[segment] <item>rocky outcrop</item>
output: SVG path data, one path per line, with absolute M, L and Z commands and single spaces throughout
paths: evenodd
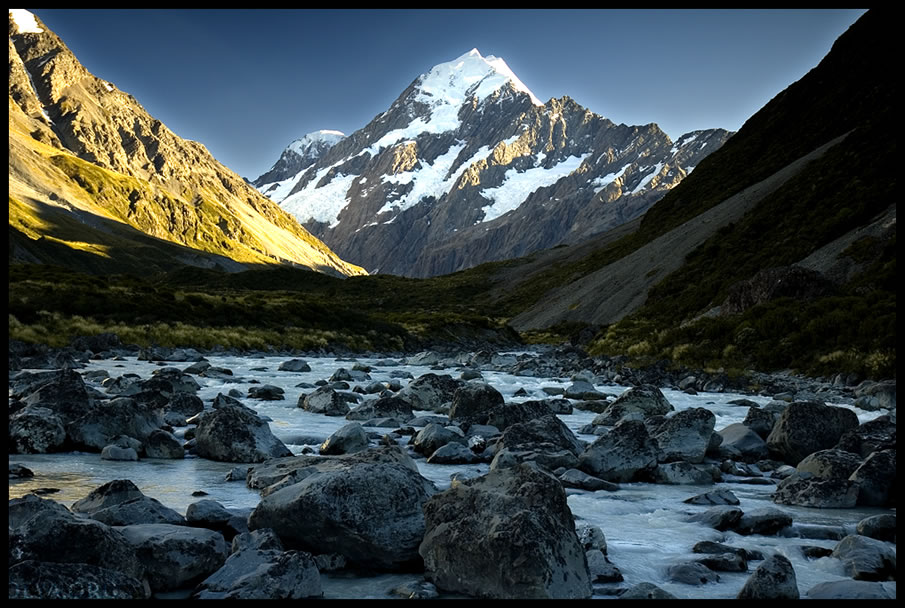
M 576 535 L 574 521 L 561 486 L 556 479 L 527 464 L 496 471 L 475 479 L 454 483 L 450 489 L 432 498 L 424 507 L 426 530 L 419 551 L 424 560 L 425 577 L 441 589 L 483 598 L 588 598 L 591 594 L 590 576 L 584 550 Z

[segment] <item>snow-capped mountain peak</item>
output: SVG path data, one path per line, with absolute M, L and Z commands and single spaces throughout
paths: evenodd
M 315 156 L 319 156 L 325 148 L 331 147 L 344 138 L 345 134 L 339 131 L 333 130 L 320 130 L 308 134 L 301 138 L 293 141 L 287 146 L 287 150 L 291 150 L 303 158 Z
M 34 14 L 24 9 L 9 9 L 9 14 L 18 30 L 18 33 L 22 34 L 27 33 L 43 33 L 44 31 L 37 23 Z
M 503 59 L 492 56 L 483 57 L 475 47 L 470 51 L 451 61 L 436 65 L 427 73 L 422 76 L 418 85 L 419 93 L 416 100 L 433 107 L 445 104 L 459 106 L 469 97 L 473 95 L 481 101 L 508 82 L 516 89 L 527 94 L 535 105 L 544 105 L 512 71 Z

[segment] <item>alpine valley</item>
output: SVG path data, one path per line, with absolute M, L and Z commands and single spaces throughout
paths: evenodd
M 351 135 L 321 130 L 294 141 L 254 186 L 215 160 L 202 144 L 181 139 L 114 84 L 93 76 L 42 21 L 26 10 L 9 10 L 9 599 L 352 599 L 379 598 L 896 599 L 896 384 L 897 24 L 890 11 L 869 10 L 849 27 L 819 64 L 760 109 L 735 133 L 713 128 L 670 139 L 656 125 L 619 126 L 564 97 L 541 103 L 501 60 L 471 51 L 418 77 L 388 110 Z
M 508 259 L 561 244 L 579 242 L 638 217 L 690 173 L 702 159 L 719 148 L 732 134 L 720 128 L 691 132 L 673 142 L 657 125 L 621 126 L 586 109 L 567 97 L 541 103 L 499 57 L 484 57 L 475 49 L 418 77 L 387 110 L 347 138 L 338 139 L 336 131 L 315 132 L 289 145 L 271 170 L 252 182 L 260 191 L 277 202 L 346 259 L 367 267 L 368 271 L 418 277 L 446 274 L 490 261 Z

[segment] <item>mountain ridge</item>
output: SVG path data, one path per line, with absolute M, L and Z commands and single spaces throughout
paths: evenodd
M 87 219 L 85 212 L 128 225 L 161 240 L 198 250 L 198 254 L 187 258 L 198 263 L 207 254 L 230 258 L 242 264 L 291 263 L 342 275 L 358 274 L 364 271 L 341 260 L 286 213 L 245 183 L 241 178 L 214 159 L 202 144 L 178 137 L 159 121 L 150 116 L 135 98 L 89 72 L 58 37 L 30 12 L 9 12 L 10 85 L 10 199 L 18 204 L 18 221 L 13 228 L 31 224 L 32 249 L 41 246 L 35 238 L 40 220 L 24 217 L 39 204 L 55 213 L 75 208 L 83 212 L 69 217 Z M 106 240 L 111 224 L 87 221 L 84 233 L 96 242 Z M 168 260 L 172 249 L 160 256 Z M 119 239 L 128 232 L 119 230 Z

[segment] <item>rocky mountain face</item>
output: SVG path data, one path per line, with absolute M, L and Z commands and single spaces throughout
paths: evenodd
M 52 31 L 31 13 L 23 10 L 9 11 L 9 117 L 10 232 L 25 253 L 20 256 L 11 249 L 11 259 L 67 262 L 47 258 L 50 246 L 111 258 L 111 251 L 128 250 L 131 242 L 146 252 L 143 271 L 166 259 L 165 265 L 185 263 L 236 270 L 246 264 L 288 263 L 340 275 L 362 274 L 362 269 L 344 262 L 289 215 L 216 160 L 200 143 L 184 140 L 146 112 L 132 96 L 90 73 Z
M 366 266 L 369 271 L 423 277 L 449 273 L 488 261 L 506 259 L 565 243 L 576 242 L 638 217 L 689 174 L 703 158 L 719 148 L 732 134 L 720 128 L 687 133 L 674 142 L 654 124 L 635 126 L 619 125 L 586 109 L 567 97 L 541 103 L 499 58 L 481 56 L 476 49 L 448 63 L 440 64 L 414 81 L 387 110 L 362 129 L 333 145 L 315 162 L 288 179 L 274 170 L 253 182 L 347 260 Z

